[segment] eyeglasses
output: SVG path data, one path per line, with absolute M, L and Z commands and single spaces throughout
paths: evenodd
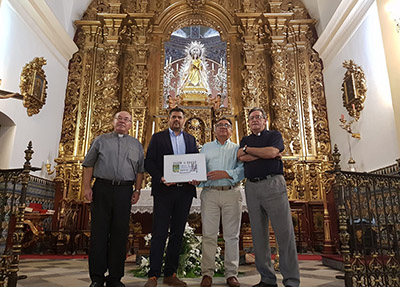
M 231 128 L 231 125 L 227 123 L 225 124 L 216 124 L 216 127 L 220 128 L 224 127 L 227 128 Z
M 128 117 L 123 117 L 119 116 L 114 118 L 117 119 L 115 120 L 126 122 L 131 122 L 131 119 Z
M 255 120 L 259 120 L 264 119 L 264 116 L 260 115 L 257 115 L 253 116 L 249 116 L 249 118 L 248 118 L 250 121 Z

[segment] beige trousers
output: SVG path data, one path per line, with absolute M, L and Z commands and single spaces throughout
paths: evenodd
M 224 263 L 225 271 L 225 277 L 237 276 L 239 263 L 239 239 L 242 210 L 242 199 L 240 187 L 235 187 L 229 190 L 218 190 L 210 188 L 203 188 L 201 195 L 202 239 L 202 260 L 201 264 L 202 272 L 202 276 L 207 275 L 212 277 L 216 268 L 215 263 L 215 259 L 220 221 L 222 217 L 223 236 L 225 243 Z

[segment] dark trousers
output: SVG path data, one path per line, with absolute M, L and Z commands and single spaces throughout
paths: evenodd
M 151 244 L 150 251 L 150 266 L 149 277 L 160 277 L 164 251 L 169 228 L 170 230 L 169 239 L 166 254 L 164 273 L 165 277 L 170 276 L 177 271 L 184 230 L 192 202 L 192 193 L 187 190 L 183 187 L 170 187 L 165 194 L 159 195 L 155 195 L 153 198 L 153 223 Z
M 108 269 L 109 277 L 106 279 L 111 282 L 120 280 L 124 275 L 124 264 L 126 257 L 126 253 L 127 239 L 129 231 L 129 222 L 131 211 L 131 199 L 133 191 L 132 186 L 114 186 L 102 183 L 96 181 L 93 187 L 93 201 L 91 204 L 91 230 L 89 260 L 89 273 L 92 281 L 101 282 L 105 280 L 104 275 Z

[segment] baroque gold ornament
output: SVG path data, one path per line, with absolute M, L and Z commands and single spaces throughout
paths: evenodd
M 47 63 L 46 59 L 42 57 L 35 57 L 33 60 L 25 65 L 21 73 L 20 80 L 20 92 L 23 97 L 23 104 L 27 109 L 28 117 L 38 113 L 45 103 L 47 94 L 46 92 L 47 86 L 47 82 L 45 73 L 42 67 Z
M 342 85 L 343 97 L 343 104 L 346 109 L 351 117 L 358 121 L 360 117 L 360 113 L 363 109 L 367 91 L 365 75 L 361 67 L 355 64 L 353 60 L 343 61 L 343 67 L 347 69 L 343 81 Z

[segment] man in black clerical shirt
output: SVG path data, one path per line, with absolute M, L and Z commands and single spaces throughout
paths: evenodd
M 238 153 L 238 159 L 244 162 L 244 169 L 247 180 L 245 185 L 246 199 L 251 226 L 256 268 L 261 276 L 261 281 L 252 287 L 278 287 L 271 257 L 271 252 L 269 242 L 269 221 L 270 219 L 279 247 L 280 271 L 283 276 L 283 284 L 287 287 L 298 287 L 300 283 L 298 262 L 293 225 L 287 194 L 286 184 L 283 174 L 283 163 L 281 159 L 281 153 L 284 148 L 281 132 L 266 130 L 266 114 L 262 108 L 253 108 L 249 113 L 249 123 L 252 134 L 242 139 Z

